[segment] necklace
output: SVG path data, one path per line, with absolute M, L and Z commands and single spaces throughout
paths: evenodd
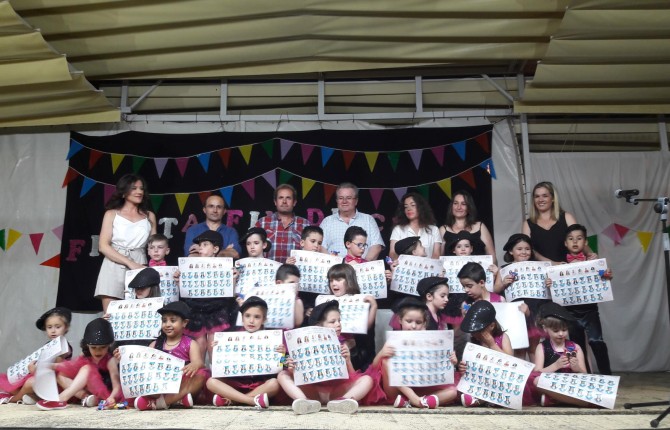
M 174 346 L 178 345 L 180 341 L 175 342 L 177 343 L 171 344 L 166 341 L 165 344 L 167 346 Z

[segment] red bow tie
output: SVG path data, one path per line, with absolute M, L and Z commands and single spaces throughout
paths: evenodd
M 570 263 L 574 261 L 586 261 L 586 257 L 583 252 L 579 252 L 581 253 L 575 254 L 577 255 L 567 254 L 566 258 L 568 263 Z
M 345 263 L 349 263 L 352 261 L 354 261 L 358 263 L 363 263 L 366 261 L 360 257 L 355 257 L 348 254 L 347 254 L 344 259 Z
M 167 266 L 167 264 L 165 260 L 157 261 L 153 260 L 149 260 L 149 267 L 162 266 Z

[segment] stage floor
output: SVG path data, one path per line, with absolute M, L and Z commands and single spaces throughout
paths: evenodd
M 134 410 L 122 411 L 101 411 L 72 405 L 65 410 L 49 412 L 39 411 L 34 406 L 14 405 L 0 405 L 0 428 L 40 428 L 51 427 L 110 429 L 140 429 L 144 428 L 191 429 L 306 429 L 394 429 L 415 430 L 452 428 L 457 430 L 490 428 L 501 429 L 617 429 L 650 428 L 649 422 L 666 408 L 659 406 L 628 410 L 623 408 L 623 403 L 666 401 L 670 399 L 670 372 L 657 373 L 620 373 L 621 381 L 615 409 L 611 410 L 601 409 L 562 407 L 543 408 L 533 407 L 518 411 L 486 407 L 468 409 L 458 406 L 450 406 L 428 411 L 415 409 L 395 409 L 388 407 L 362 408 L 356 415 L 343 415 L 328 413 L 325 408 L 320 413 L 296 417 L 288 407 L 273 407 L 268 411 L 260 412 L 248 407 L 235 407 L 221 408 L 198 406 L 191 410 L 175 409 L 164 411 L 139 412 Z M 661 422 L 660 428 L 670 428 L 670 416 Z

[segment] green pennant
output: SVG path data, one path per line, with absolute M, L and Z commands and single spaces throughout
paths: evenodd
M 597 235 L 587 236 L 587 241 L 588 245 L 592 252 L 596 253 L 597 255 L 598 251 L 598 237 Z
M 271 139 L 267 140 L 262 143 L 262 147 L 265 151 L 270 159 L 274 158 L 273 157 L 274 147 L 274 139 Z
M 132 158 L 132 169 L 134 173 L 138 173 L 142 166 L 146 160 L 146 158 L 142 157 L 135 156 L 133 157 Z
M 390 152 L 386 154 L 388 158 L 392 168 L 394 172 L 396 171 L 400 156 L 400 152 Z
M 422 195 L 426 200 L 429 200 L 429 185 L 422 185 L 417 187 L 416 188 L 418 193 Z
M 0 249 L 1 247 L 4 252 L 5 248 L 5 229 L 1 229 L 3 230 L 0 230 Z
M 154 213 L 158 212 L 163 200 L 164 196 L 165 195 L 157 195 L 153 194 L 149 196 L 152 203 Z
M 289 182 L 289 180 L 294 176 L 290 173 L 280 169 L 279 172 L 279 184 L 285 184 Z

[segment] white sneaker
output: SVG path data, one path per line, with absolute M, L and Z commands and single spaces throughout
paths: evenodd
M 295 399 L 292 404 L 292 409 L 296 415 L 301 415 L 315 413 L 320 411 L 321 407 L 321 403 L 317 400 L 301 399 Z
M 358 402 L 353 399 L 337 398 L 339 399 L 332 400 L 327 403 L 327 409 L 331 412 L 347 414 L 352 414 L 358 411 Z
M 94 407 L 98 406 L 98 398 L 94 395 L 89 395 L 82 399 L 81 404 L 84 407 Z
M 29 395 L 27 394 L 22 397 L 22 404 L 27 405 L 34 405 L 38 402 Z

